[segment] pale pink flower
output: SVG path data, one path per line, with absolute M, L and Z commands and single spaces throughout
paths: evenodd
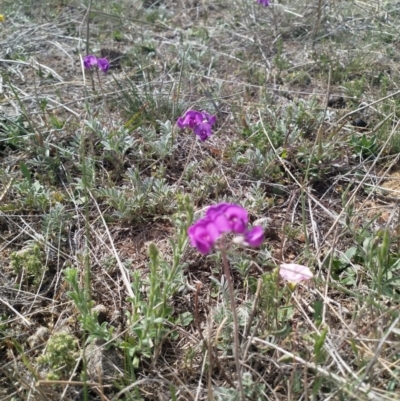
M 313 278 L 313 274 L 310 269 L 306 266 L 292 263 L 284 263 L 280 265 L 279 272 L 280 276 L 286 280 L 291 283 L 296 284 L 301 281 L 306 281 Z

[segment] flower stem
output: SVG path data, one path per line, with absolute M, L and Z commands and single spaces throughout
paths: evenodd
M 240 362 L 240 355 L 239 332 L 239 326 L 236 307 L 233 286 L 233 284 L 227 259 L 224 238 L 222 240 L 222 245 L 220 250 L 222 255 L 222 259 L 224 271 L 226 278 L 230 297 L 231 309 L 233 317 L 234 331 L 233 329 L 234 339 L 234 357 L 235 361 L 238 380 L 238 385 L 240 397 L 240 400 L 244 401 L 245 397 L 243 387 L 241 371 Z
M 193 139 L 193 141 L 190 149 L 188 157 L 186 162 L 182 173 L 180 177 L 177 182 L 176 186 L 178 189 L 180 184 L 186 169 L 189 163 L 194 147 L 194 146 L 196 142 L 196 137 L 194 134 Z
M 100 76 L 99 71 L 96 67 L 96 71 L 98 80 L 102 95 L 105 105 L 107 105 L 105 94 L 102 86 Z

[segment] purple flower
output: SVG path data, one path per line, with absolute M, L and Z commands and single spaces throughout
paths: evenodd
M 244 242 L 250 246 L 255 247 L 260 246 L 264 239 L 264 233 L 262 227 L 258 226 L 256 226 L 251 230 L 246 232 L 244 240 Z
M 203 142 L 212 135 L 211 127 L 215 124 L 216 120 L 216 116 L 213 116 L 204 111 L 200 112 L 195 110 L 188 110 L 183 117 L 178 117 L 177 124 L 180 129 L 189 128 L 193 130 L 194 134 L 198 136 Z
M 251 230 L 247 232 L 248 216 L 247 211 L 239 205 L 226 203 L 221 203 L 209 207 L 204 218 L 199 220 L 188 229 L 188 233 L 192 246 L 196 247 L 203 254 L 209 253 L 212 249 L 216 240 L 223 234 L 231 232 L 240 234 L 244 234 L 244 244 L 251 246 L 259 246 L 262 242 L 264 237 L 262 227 L 255 227 Z
M 206 218 L 198 221 L 188 229 L 188 234 L 190 239 L 191 245 L 198 249 L 200 253 L 205 254 L 209 253 L 213 247 L 214 244 L 220 235 L 220 233 L 213 221 Z
M 257 0 L 258 3 L 265 6 L 269 6 L 269 0 Z
M 214 218 L 219 215 L 225 211 L 227 207 L 228 207 L 232 204 L 226 203 L 221 203 L 217 205 L 213 205 L 208 208 L 206 212 L 206 217 L 212 220 L 216 219 Z
M 210 124 L 206 122 L 202 122 L 202 123 L 197 124 L 193 129 L 194 134 L 198 136 L 200 139 L 200 140 L 204 142 L 206 139 L 212 135 L 211 126 Z
M 220 232 L 233 232 L 239 234 L 245 233 L 248 221 L 248 214 L 246 210 L 239 205 L 231 204 L 225 204 L 221 213 L 215 215 L 214 220 L 215 223 Z
M 104 73 L 106 73 L 108 71 L 109 67 L 109 63 L 107 59 L 105 58 L 99 58 L 97 61 L 97 65 L 100 70 Z
M 97 65 L 98 61 L 96 56 L 94 55 L 86 55 L 83 60 L 84 66 L 86 69 L 90 69 L 95 66 Z
M 203 118 L 203 122 L 206 122 L 212 126 L 215 124 L 216 120 L 216 116 L 214 114 L 213 116 L 204 111 L 202 111 L 201 114 Z
M 177 123 L 178 127 L 183 129 L 188 127 L 192 129 L 197 125 L 203 122 L 203 117 L 201 113 L 197 111 L 193 110 L 188 110 L 183 117 L 178 118 Z
M 94 55 L 86 55 L 83 60 L 84 66 L 86 69 L 90 69 L 95 66 L 97 66 L 101 71 L 105 73 L 108 71 L 109 67 L 109 63 L 107 59 L 106 58 L 102 58 L 96 59 L 98 58 Z

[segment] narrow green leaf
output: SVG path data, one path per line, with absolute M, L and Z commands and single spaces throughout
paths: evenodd
M 28 168 L 27 167 L 25 163 L 21 162 L 20 163 L 20 168 L 22 173 L 25 178 L 29 183 L 31 186 L 32 184 L 31 175 Z

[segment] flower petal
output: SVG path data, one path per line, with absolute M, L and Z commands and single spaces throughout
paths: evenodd
M 216 117 L 215 115 L 211 115 L 208 113 L 204 111 L 201 112 L 203 118 L 203 122 L 207 122 L 208 123 L 212 126 L 214 125 L 216 121 Z
M 187 127 L 192 129 L 197 125 L 201 123 L 202 123 L 203 119 L 202 114 L 199 112 L 195 110 L 188 110 L 183 117 L 178 118 L 178 120 L 177 124 L 179 128 L 187 128 Z
M 213 220 L 218 229 L 222 232 L 232 232 L 240 234 L 245 234 L 248 221 L 248 214 L 246 210 L 239 205 L 226 203 L 222 203 L 217 205 L 212 206 L 207 210 L 206 215 L 209 219 Z
M 212 219 L 218 215 L 224 212 L 224 210 L 231 204 L 227 203 L 224 203 L 224 202 L 217 205 L 213 205 L 208 208 L 206 213 L 206 217 Z
M 235 233 L 241 234 L 245 233 L 248 221 L 248 212 L 244 208 L 239 205 L 231 204 L 224 210 L 224 214 L 229 221 L 231 226 L 231 230 Z
M 106 73 L 108 71 L 109 67 L 109 63 L 107 59 L 105 58 L 99 58 L 97 61 L 98 68 L 103 72 Z
M 306 281 L 312 278 L 313 274 L 310 269 L 306 266 L 297 264 L 287 263 L 282 263 L 280 267 L 279 273 L 281 277 L 292 283 L 297 283 L 301 281 Z
M 213 221 L 206 218 L 198 221 L 188 228 L 188 233 L 191 245 L 197 248 L 199 252 L 205 254 L 209 253 L 212 249 L 216 240 L 217 240 L 220 235 L 220 233 Z
M 98 61 L 96 56 L 94 55 L 86 55 L 83 59 L 84 67 L 87 69 L 89 69 L 95 66 L 96 66 Z
M 195 134 L 203 141 L 205 141 L 208 137 L 212 135 L 211 126 L 207 122 L 197 124 L 193 129 L 194 134 Z
M 245 242 L 249 245 L 253 247 L 257 247 L 260 246 L 264 239 L 264 232 L 262 227 L 260 226 L 256 226 L 245 234 Z
M 177 126 L 182 129 L 186 127 L 185 125 L 184 118 L 180 117 L 179 117 L 177 121 Z
M 231 223 L 223 213 L 217 215 L 215 215 L 213 220 L 215 225 L 219 231 L 220 233 L 231 232 L 232 230 Z

